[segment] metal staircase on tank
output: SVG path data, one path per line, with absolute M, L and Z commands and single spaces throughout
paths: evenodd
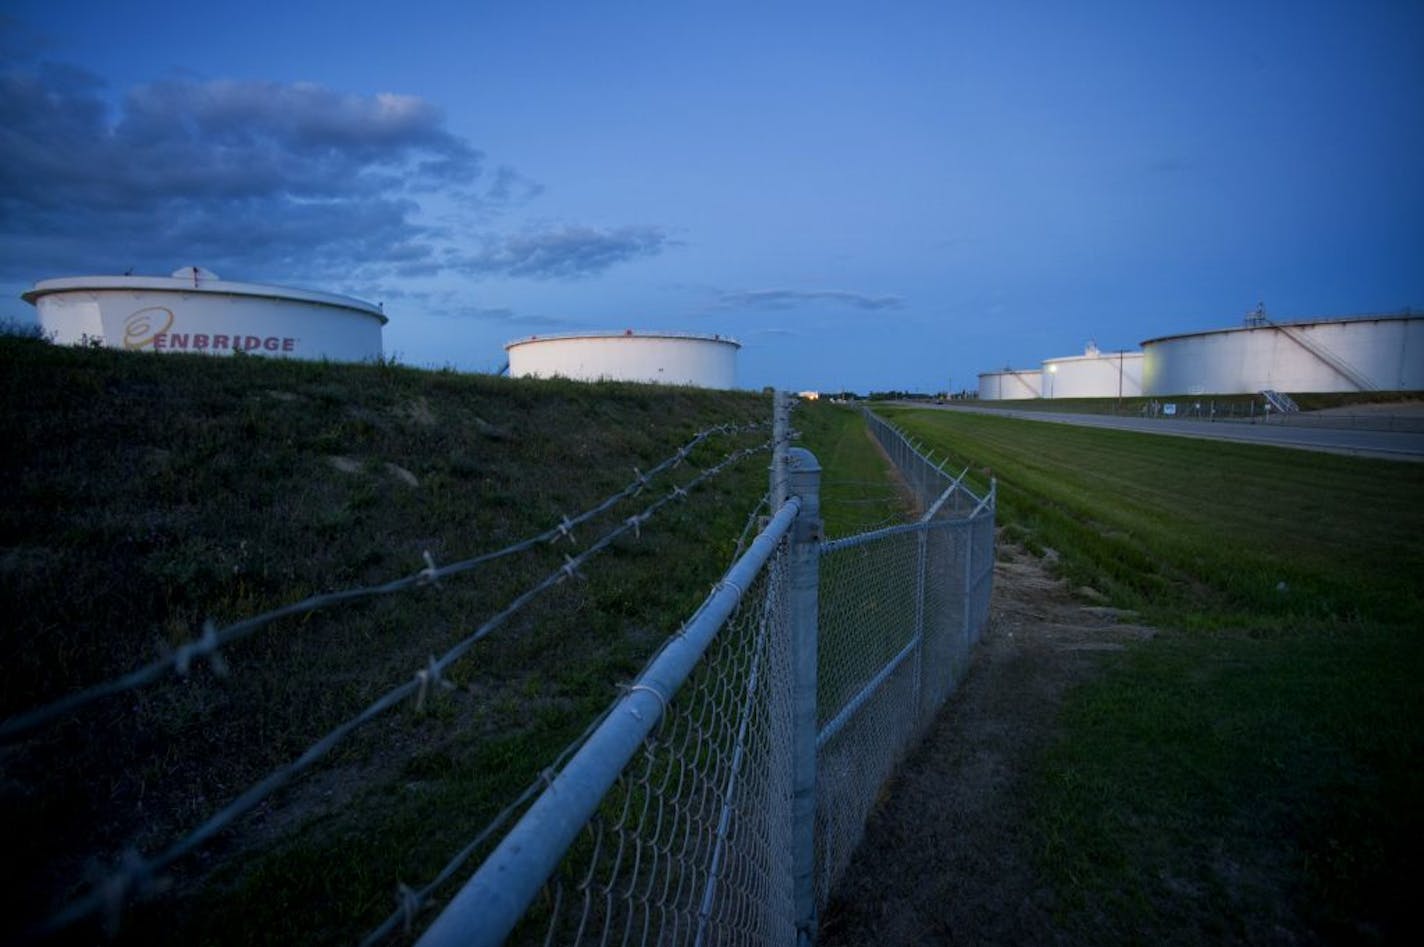
M 1290 326 L 1277 323 L 1268 323 L 1354 385 L 1359 391 L 1372 391 L 1377 388 L 1367 377 L 1326 347 L 1310 339 Z
M 1291 325 L 1278 323 L 1270 319 L 1263 304 L 1258 304 L 1255 310 L 1247 314 L 1246 321 L 1247 328 L 1272 328 L 1299 346 L 1322 363 L 1344 378 L 1360 391 L 1375 391 L 1377 387 L 1369 378 L 1327 347 L 1311 339 Z
M 1299 407 L 1289 395 L 1270 389 L 1264 389 L 1259 392 L 1274 410 L 1282 414 L 1295 413 L 1299 411 Z
M 1006 365 L 1004 371 L 1019 380 L 1022 385 L 1036 397 L 1042 397 L 1042 393 L 1039 382 L 1022 372 L 1014 369 Z M 1000 393 L 1002 397 L 1002 385 Z

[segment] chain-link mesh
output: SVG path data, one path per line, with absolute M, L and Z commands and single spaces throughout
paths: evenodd
M 790 680 L 788 644 L 780 595 L 784 542 L 720 633 L 696 671 L 669 705 L 661 723 L 624 771 L 512 941 L 561 944 L 788 944 L 794 939 L 790 860 Z
M 890 776 L 902 750 L 911 739 L 918 722 L 916 689 L 920 681 L 918 619 L 921 530 L 886 530 L 876 539 L 822 554 L 819 636 L 817 797 L 818 810 L 816 902 L 825 903 L 833 883 L 853 853 L 880 785 Z
M 869 412 L 866 421 L 926 513 L 919 522 L 822 544 L 820 569 L 817 768 L 816 901 L 823 906 L 852 855 L 880 790 L 905 752 L 914 744 L 967 670 L 970 652 L 987 621 L 994 552 L 994 514 L 992 498 L 981 498 L 929 460 L 897 430 Z
M 994 554 L 994 492 L 980 498 L 880 419 L 868 414 L 868 424 L 908 483 L 924 513 L 919 520 L 829 542 L 764 532 L 770 555 L 684 684 L 662 704 L 660 722 L 633 754 L 514 931 L 511 942 L 558 944 L 790 944 L 828 898 L 859 841 L 870 810 L 897 763 L 935 716 L 968 667 L 969 655 L 987 620 Z M 808 614 L 816 621 L 814 674 L 816 733 L 795 733 L 796 671 L 792 627 Z M 796 823 L 794 773 L 798 739 L 815 741 L 815 844 L 800 845 L 812 830 L 809 818 Z M 814 847 L 814 868 L 796 882 L 796 852 Z M 809 600 L 796 561 L 813 544 Z M 775 519 L 787 528 L 790 503 Z
M 929 461 L 915 445 L 891 425 L 869 410 L 864 415 L 868 429 L 885 451 L 922 511 L 929 509 L 954 480 L 953 476 Z M 950 496 L 949 507 L 956 511 L 963 510 L 970 501 L 971 494 L 966 490 Z

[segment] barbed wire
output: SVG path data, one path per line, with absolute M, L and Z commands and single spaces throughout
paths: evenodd
M 416 890 L 402 883 L 397 885 L 398 908 L 360 942 L 360 947 L 373 947 L 389 936 L 400 926 L 409 935 L 416 914 L 425 907 L 432 894 L 452 877 L 489 838 L 506 824 L 512 816 L 539 794 L 549 787 L 563 766 L 618 707 L 618 701 L 612 701 L 592 720 L 582 733 L 559 752 L 548 767 L 486 825 L 471 841 L 452 857 L 430 882 Z M 671 643 L 709 607 L 709 599 L 704 599 L 673 635 L 669 636 L 630 679 L 639 682 Z M 770 500 L 770 492 L 763 495 L 749 516 L 731 561 L 736 562 L 742 555 L 744 542 L 750 531 L 758 524 L 757 515 Z M 630 685 L 618 685 L 619 690 L 628 690 Z M 771 447 L 770 442 L 761 449 Z M 713 588 L 721 586 L 721 580 Z
M 519 811 L 552 784 L 553 778 L 619 705 L 616 701 L 610 703 L 594 718 L 580 735 L 555 756 L 550 765 L 480 831 L 473 839 L 451 857 L 438 873 L 418 890 L 403 883 L 397 885 L 396 899 L 399 906 L 360 942 L 360 947 L 375 947 L 399 929 L 410 935 L 416 915 L 427 906 L 433 894 L 459 871 L 481 847 Z M 759 525 L 759 514 L 770 504 L 772 496 L 769 490 L 761 496 L 748 515 L 731 557 L 734 562 L 740 558 L 745 549 L 748 538 Z M 649 657 L 640 671 L 631 678 L 636 681 L 652 666 L 674 635 Z M 786 442 L 798 438 L 801 434 L 787 427 Z M 695 619 L 708 606 L 705 601 L 698 606 L 689 622 Z M 766 445 L 774 450 L 775 441 Z
M 567 760 L 574 755 L 617 707 L 617 701 L 608 704 L 588 725 L 583 732 L 554 757 L 553 761 L 510 803 L 503 809 L 467 844 L 453 855 L 430 882 L 416 890 L 402 883 L 397 885 L 398 908 L 360 942 L 360 947 L 373 947 L 389 936 L 400 926 L 409 935 L 416 915 L 424 908 L 435 891 L 454 876 L 476 851 L 516 813 L 552 784 L 554 778 Z M 664 648 L 659 648 L 632 679 L 638 680 Z
M 762 495 L 758 502 L 750 512 L 741 533 L 738 538 L 733 555 L 733 560 L 737 559 L 745 549 L 747 540 L 758 523 L 758 516 L 763 508 L 769 505 L 771 498 L 770 492 Z
M 433 686 L 453 687 L 444 679 L 443 672 L 540 594 L 570 578 L 582 578 L 579 568 L 628 532 L 638 536 L 641 526 L 665 506 L 687 497 L 690 491 L 746 457 L 769 449 L 769 442 L 727 453 L 718 463 L 707 468 L 614 527 L 578 555 L 565 557 L 565 562 L 440 656 L 434 656 L 407 681 L 387 691 L 356 715 L 332 729 L 296 759 L 272 771 L 189 833 L 150 859 L 131 849 L 122 855 L 119 869 L 95 886 L 93 890 L 55 914 L 35 932 L 38 937 L 49 937 L 100 911 L 117 912 L 128 899 L 148 893 L 154 883 L 154 877 L 213 838 L 261 802 L 311 767 L 350 734 L 415 694 L 418 706 L 423 704 Z M 679 450 L 679 462 L 686 457 L 685 451 Z
M 91 703 L 151 684 L 171 673 L 185 677 L 195 661 L 205 659 L 219 676 L 228 670 L 219 650 L 279 619 L 303 615 L 333 606 L 386 595 L 434 583 L 443 578 L 467 572 L 480 565 L 522 552 L 561 538 L 573 539 L 571 530 L 648 488 L 653 479 L 684 462 L 692 450 L 708 439 L 723 434 L 747 433 L 767 426 L 764 421 L 742 425 L 723 424 L 703 430 L 646 473 L 634 467 L 635 478 L 628 485 L 573 518 L 562 516 L 560 522 L 540 533 L 494 551 L 437 567 L 429 551 L 424 552 L 425 567 L 414 573 L 385 583 L 318 594 L 219 628 L 209 618 L 200 637 L 134 671 L 0 722 L 0 744 L 11 742 Z

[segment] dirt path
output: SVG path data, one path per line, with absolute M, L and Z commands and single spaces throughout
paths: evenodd
M 822 919 L 821 945 L 1000 944 L 1065 944 L 1072 939 L 1053 925 L 1053 892 L 1039 876 L 1024 828 L 1029 820 L 1029 783 L 1036 754 L 1051 739 L 1065 690 L 1096 673 L 1102 654 L 1151 635 L 1152 630 L 1129 623 L 1130 615 L 1091 604 L 1091 589 L 1075 594 L 1049 575 L 1045 561 L 1001 542 L 989 625 L 966 678 L 924 740 L 903 765 L 868 824 L 864 840 Z

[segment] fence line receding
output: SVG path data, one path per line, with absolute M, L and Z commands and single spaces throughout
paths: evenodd
M 772 495 L 783 487 L 788 498 L 702 606 L 551 776 L 548 786 L 418 941 L 424 947 L 460 943 L 811 944 L 818 916 L 857 844 L 879 789 L 961 679 L 987 619 L 994 558 L 995 487 L 980 496 L 881 418 L 867 412 L 867 424 L 916 500 L 916 521 L 828 542 L 821 534 L 818 465 L 809 451 L 790 449 L 785 470 L 773 462 Z

